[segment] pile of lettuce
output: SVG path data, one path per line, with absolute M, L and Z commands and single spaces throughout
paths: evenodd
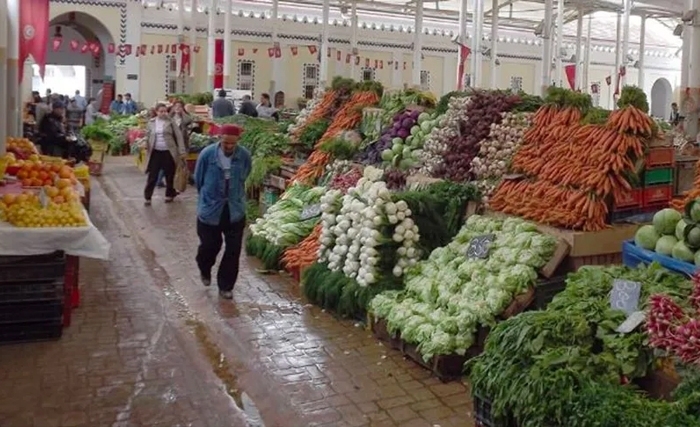
M 537 270 L 546 264 L 553 254 L 557 243 L 553 237 L 539 233 L 534 224 L 515 218 L 500 220 L 476 215 L 469 218 L 461 230 L 449 245 L 434 250 L 427 260 L 420 262 L 407 272 L 404 291 L 386 291 L 376 296 L 369 306 L 374 317 L 385 319 L 390 333 L 399 332 L 402 339 L 409 343 L 416 344 L 424 359 L 428 360 L 435 355 L 464 354 L 475 342 L 478 326 L 495 326 L 498 317 L 512 302 L 516 296 L 529 290 L 536 282 L 538 275 Z M 472 239 L 485 234 L 495 234 L 495 240 L 490 244 L 487 258 L 467 258 L 467 250 Z

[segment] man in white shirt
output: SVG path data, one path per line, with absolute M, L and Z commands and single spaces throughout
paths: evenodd
M 89 125 L 94 123 L 94 121 L 98 118 L 100 114 L 97 107 L 95 98 L 90 98 L 86 109 L 85 116 L 85 125 Z
M 84 97 L 80 95 L 80 91 L 76 89 L 74 98 L 76 107 L 83 111 L 85 111 L 88 105 L 87 101 Z

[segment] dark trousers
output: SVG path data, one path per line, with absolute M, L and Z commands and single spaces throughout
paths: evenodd
M 174 197 L 178 194 L 174 188 L 174 178 L 176 170 L 176 166 L 175 161 L 169 151 L 165 150 L 163 151 L 153 150 L 150 157 L 149 163 L 147 167 L 147 183 L 144 192 L 144 196 L 146 200 L 151 200 L 154 190 L 158 180 L 158 175 L 161 170 L 164 172 L 166 181 L 166 197 Z
M 217 275 L 217 283 L 220 291 L 231 291 L 235 285 L 239 271 L 239 262 L 245 225 L 245 218 L 232 223 L 230 219 L 227 205 L 223 210 L 219 225 L 214 226 L 202 223 L 198 218 L 197 223 L 197 232 L 200 242 L 196 259 L 201 275 L 207 278 L 211 278 L 211 270 L 215 263 L 223 242 L 225 244 L 224 253 L 220 263 Z

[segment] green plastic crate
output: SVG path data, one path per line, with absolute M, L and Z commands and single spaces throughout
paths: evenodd
M 673 182 L 673 168 L 659 168 L 657 169 L 647 169 L 644 174 L 644 184 L 645 186 L 661 184 L 668 184 Z

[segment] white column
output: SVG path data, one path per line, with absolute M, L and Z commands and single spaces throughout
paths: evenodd
M 617 109 L 615 91 L 619 86 L 619 81 L 620 77 L 619 72 L 621 64 L 621 52 L 622 20 L 622 16 L 619 12 L 617 15 L 616 37 L 615 60 L 615 69 L 612 78 L 612 84 L 613 84 L 611 92 L 613 101 L 612 102 L 613 104 L 612 109 Z
M 357 4 L 357 0 L 352 0 L 351 11 L 351 53 L 353 54 L 351 58 L 350 75 L 351 78 L 356 79 L 358 78 L 356 67 L 355 57 L 357 56 L 358 36 L 358 27 Z
M 561 54 L 563 46 L 564 4 L 564 0 L 558 0 L 557 12 L 557 16 L 556 49 L 555 55 L 556 61 L 556 83 L 558 87 L 563 87 L 563 69 L 562 56 Z
M 185 42 L 185 15 L 184 0 L 178 0 L 177 4 L 178 12 L 178 52 L 175 54 L 177 58 L 178 70 L 179 71 L 181 66 L 183 53 L 179 49 L 179 45 Z M 182 83 L 183 87 L 181 92 L 187 92 L 186 84 L 185 80 L 186 76 L 181 75 L 178 71 L 178 82 Z M 180 92 L 180 89 L 177 90 Z
M 189 82 L 188 87 L 192 94 L 197 92 L 196 73 L 195 75 L 198 54 L 194 54 L 194 47 L 197 43 L 197 32 L 196 34 L 198 0 L 191 0 L 190 23 L 189 22 L 190 29 L 189 34 L 190 58 Z
M 207 54 L 207 75 L 208 79 L 206 87 L 207 91 L 213 90 L 213 81 L 215 73 L 215 40 L 216 20 L 215 22 L 216 12 L 217 0 L 210 0 L 209 4 L 208 19 L 208 35 L 207 39 L 208 43 Z
M 700 101 L 700 67 L 693 66 L 692 64 L 700 64 L 700 23 L 697 18 L 683 30 L 691 32 L 689 36 L 691 41 L 690 56 L 690 63 L 688 79 L 689 96 L 694 100 L 696 106 Z M 691 111 L 684 111 L 686 119 L 685 124 L 686 135 L 695 140 L 698 130 L 698 110 L 696 108 Z M 689 9 L 700 9 L 700 0 L 689 0 Z M 681 88 L 681 93 L 685 93 L 686 88 Z M 684 109 L 684 102 L 682 102 L 680 107 Z
M 499 4 L 498 0 L 492 0 L 491 17 L 491 47 L 490 70 L 490 86 L 493 90 L 498 88 L 498 74 L 497 59 L 498 37 L 499 14 L 499 10 L 498 8 Z
M 223 64 L 224 80 L 224 86 L 228 88 L 232 87 L 232 82 L 230 81 L 232 62 L 232 44 L 231 27 L 232 5 L 232 0 L 227 0 L 226 3 L 224 21 L 224 59 Z
M 415 16 L 414 32 L 413 57 L 412 85 L 420 86 L 421 81 L 420 77 L 422 68 L 422 51 L 423 29 L 423 0 L 416 0 L 415 5 L 416 5 Z
M 269 87 L 269 93 L 274 104 L 274 94 L 283 87 L 280 81 L 282 72 L 281 59 L 276 58 L 272 58 L 272 72 L 271 81 Z M 272 31 L 271 33 L 272 37 L 273 46 L 277 43 L 279 43 L 278 33 L 279 7 L 279 0 L 273 0 L 271 9 Z
M 542 36 L 543 55 L 542 58 L 542 94 L 544 94 L 547 89 L 552 83 L 551 73 L 552 53 L 552 49 L 551 40 L 552 36 L 553 0 L 545 0 L 545 9 Z
M 472 53 L 473 57 L 472 82 L 472 87 L 482 88 L 483 60 L 482 49 L 483 27 L 483 4 L 484 0 L 474 0 L 473 21 L 473 42 Z
M 467 45 L 467 22 L 468 6 L 469 0 L 461 0 L 458 15 L 458 43 L 462 45 Z M 462 79 L 463 85 L 467 85 L 464 79 L 466 72 L 466 60 L 463 70 L 463 74 L 461 77 L 459 74 L 459 65 L 461 57 L 461 50 L 458 46 L 457 55 L 457 59 L 456 78 L 455 82 L 459 82 L 460 79 Z M 472 51 L 472 55 L 476 54 Z M 474 59 L 472 57 L 470 61 Z
M 623 0 L 624 7 L 623 12 L 623 33 L 621 59 L 621 65 L 627 68 L 629 51 L 630 23 L 631 0 Z M 625 75 L 621 76 L 621 87 L 625 86 L 627 82 L 627 69 L 626 70 Z
M 4 29 L 0 33 L 0 94 L 6 94 L 8 81 L 7 76 L 7 47 L 8 31 Z M 4 96 L 0 96 L 0 156 L 4 155 L 6 151 L 7 125 L 8 114 L 6 113 L 7 109 L 7 98 Z M 8 24 L 8 6 L 6 1 L 0 0 L 0 24 L 4 27 Z
M 322 19 L 322 34 L 320 58 L 320 80 L 321 86 L 325 86 L 329 78 L 328 73 L 329 57 L 328 59 L 329 37 L 329 29 L 330 7 L 330 0 L 323 0 Z
M 7 91 L 5 96 L 7 97 L 7 134 L 11 136 L 22 136 L 22 130 L 19 93 L 19 67 L 24 67 L 24 64 L 19 64 L 19 0 L 7 0 L 8 10 L 8 35 L 7 42 L 8 50 L 6 65 L 7 63 Z M 25 74 L 24 79 L 31 79 L 32 75 L 26 76 Z
M 392 62 L 393 60 L 391 79 L 391 89 L 403 89 L 403 55 L 400 51 L 396 50 L 392 50 Z
M 591 13 L 588 19 L 588 23 L 587 34 L 585 44 L 585 60 L 583 68 L 582 77 L 582 88 L 584 92 L 588 93 L 590 92 L 589 77 L 590 70 L 591 48 L 591 36 L 592 22 L 593 18 Z
M 692 31 L 689 25 L 684 25 L 683 29 L 682 38 L 683 43 L 682 44 L 681 79 L 681 93 L 683 93 L 688 86 L 689 78 L 689 70 L 691 50 L 692 37 Z
M 147 103 L 156 101 L 156 99 L 142 99 L 140 92 L 141 85 L 147 85 L 153 83 L 149 80 L 153 77 L 148 75 L 148 70 L 141 70 L 141 58 L 136 56 L 133 54 L 122 58 L 115 58 L 117 70 L 117 76 L 115 76 L 115 83 L 122 86 L 116 89 L 121 93 L 130 93 L 133 99 Z M 125 43 L 131 45 L 133 50 L 141 45 L 142 30 L 141 26 L 144 10 L 140 2 L 126 2 L 126 11 L 127 15 L 126 30 L 126 38 Z M 138 77 L 134 80 L 126 79 L 126 75 L 134 75 Z M 120 75 L 124 76 L 123 85 L 116 77 Z M 92 86 L 89 82 L 87 86 L 88 92 Z M 158 95 L 158 99 L 162 98 Z
M 577 29 L 576 38 L 575 61 L 575 82 L 574 89 L 578 90 L 582 89 L 582 80 L 583 67 L 582 48 L 583 26 L 583 9 L 579 7 L 578 12 Z
M 637 85 L 640 89 L 645 90 L 645 84 L 644 77 L 645 71 L 644 67 L 645 51 L 646 21 L 646 15 L 642 14 L 641 16 L 640 39 L 640 43 L 638 65 L 638 81 Z

